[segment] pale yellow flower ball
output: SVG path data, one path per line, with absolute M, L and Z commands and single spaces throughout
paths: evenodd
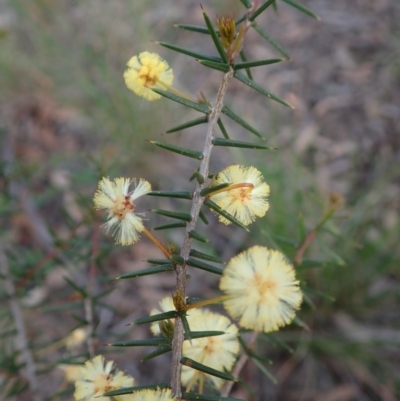
M 163 90 L 167 90 L 173 83 L 173 72 L 166 61 L 161 58 L 158 54 L 145 51 L 140 53 L 138 56 L 134 56 L 128 61 L 124 75 L 125 82 L 128 88 L 139 96 L 143 97 L 147 100 L 152 101 L 160 98 L 161 96 L 150 89 L 155 88 Z
M 132 180 L 125 178 L 117 178 L 113 181 L 105 177 L 99 182 L 98 189 L 94 196 L 95 209 L 106 209 L 108 213 L 108 220 L 104 225 L 108 230 L 115 226 L 114 234 L 116 238 L 116 242 L 125 245 L 133 244 L 139 240 L 139 232 L 144 230 L 142 219 L 134 213 L 135 207 L 134 200 L 146 194 L 151 191 L 151 186 L 149 182 L 140 178 L 138 185 L 136 179 Z M 136 188 L 132 191 L 128 191 L 132 181 Z
M 159 309 L 155 308 L 150 311 L 150 316 L 164 312 L 167 312 L 176 310 L 171 296 L 168 296 L 164 298 L 159 302 Z M 153 334 L 153 335 L 157 336 L 161 335 L 160 324 L 160 322 L 153 322 L 150 327 L 150 329 Z M 175 320 L 170 320 L 173 321 Z
M 99 355 L 85 363 L 81 370 L 79 379 L 75 383 L 74 399 L 78 401 L 95 401 L 103 394 L 110 391 L 133 386 L 134 385 L 134 381 L 133 377 L 129 376 L 118 370 L 113 369 L 114 362 L 110 361 L 106 362 L 103 356 Z M 102 397 L 101 400 L 107 401 L 111 401 L 111 397 Z
M 227 188 L 210 195 L 210 199 L 218 205 L 223 210 L 229 213 L 244 225 L 249 225 L 258 217 L 263 217 L 269 209 L 268 197 L 270 192 L 269 184 L 265 183 L 261 172 L 254 167 L 247 167 L 239 165 L 232 165 L 220 172 L 213 180 L 212 186 L 216 186 L 225 183 L 232 184 Z M 219 214 L 219 221 L 225 224 L 230 224 L 230 221 Z M 241 187 L 240 184 L 246 184 Z
M 217 313 L 214 313 L 206 309 L 195 309 L 188 311 L 188 321 L 191 331 L 222 331 L 226 333 L 221 335 L 188 340 L 184 341 L 183 346 L 183 356 L 187 357 L 207 366 L 222 372 L 229 372 L 233 367 L 240 349 L 240 345 L 238 339 L 238 328 L 227 317 Z M 187 391 L 189 391 L 204 378 L 210 382 L 217 389 L 221 388 L 225 381 L 222 379 L 199 371 L 183 365 L 181 379 L 183 385 L 187 386 Z
M 224 270 L 220 282 L 220 288 L 229 298 L 224 302 L 224 306 L 232 317 L 238 320 L 241 327 L 262 332 L 272 332 L 291 322 L 295 316 L 296 310 L 300 307 L 302 300 L 302 293 L 299 287 L 299 282 L 295 276 L 295 270 L 282 253 L 260 246 L 254 246 L 231 259 Z
M 238 338 L 238 328 L 227 317 L 217 313 L 214 313 L 206 309 L 194 308 L 187 311 L 187 321 L 191 331 L 221 331 L 226 333 L 219 336 L 206 337 L 195 339 L 185 340 L 183 344 L 183 355 L 200 363 L 222 372 L 231 370 L 234 364 L 240 348 Z M 200 380 L 207 379 L 216 388 L 220 388 L 224 382 L 222 379 L 212 376 L 191 368 L 187 366 L 183 366 L 181 380 L 183 385 L 187 387 L 188 392 L 197 385 Z M 163 298 L 159 303 L 160 308 L 151 310 L 150 315 L 176 310 L 171 296 Z M 154 335 L 160 335 L 160 330 L 158 322 L 151 324 L 151 330 Z M 170 322 L 174 322 L 173 318 Z

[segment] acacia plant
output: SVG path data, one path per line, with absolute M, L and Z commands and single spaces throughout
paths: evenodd
M 174 73 L 168 63 L 156 54 L 144 51 L 129 60 L 124 75 L 127 87 L 149 101 L 165 98 L 200 113 L 199 117 L 168 130 L 169 134 L 199 125 L 204 126 L 204 145 L 202 151 L 181 147 L 158 141 L 149 141 L 164 151 L 174 152 L 199 161 L 199 165 L 190 178 L 193 190 L 168 190 L 152 191 L 150 182 L 143 178 L 101 178 L 94 199 L 95 208 L 105 210 L 109 216 L 104 228 L 111 230 L 118 244 L 133 245 L 143 235 L 148 237 L 164 255 L 163 260 L 149 256 L 150 267 L 118 276 L 119 280 L 166 272 L 176 275 L 176 286 L 171 297 L 160 300 L 159 309 L 152 310 L 148 316 L 136 320 L 133 325 L 149 323 L 154 338 L 144 340 L 122 341 L 109 344 L 113 346 L 156 346 L 157 350 L 148 355 L 147 359 L 171 352 L 170 386 L 135 387 L 133 378 L 113 368 L 113 362 L 106 362 L 101 354 L 86 362 L 75 383 L 75 399 L 80 400 L 93 400 L 97 397 L 113 397 L 119 400 L 228 400 L 233 384 L 240 379 L 240 372 L 247 360 L 256 354 L 256 341 L 259 334 L 274 332 L 293 321 L 303 299 L 302 283 L 296 278 L 295 266 L 302 263 L 303 255 L 319 228 L 332 214 L 339 204 L 335 199 L 317 227 L 306 236 L 291 260 L 283 253 L 260 244 L 243 251 L 222 266 L 225 262 L 219 257 L 196 250 L 195 242 L 209 242 L 209 237 L 204 229 L 199 228 L 199 219 L 206 223 L 208 210 L 217 215 L 220 223 L 237 225 L 250 234 L 248 226 L 257 219 L 265 216 L 269 208 L 268 197 L 274 196 L 260 171 L 253 166 L 233 163 L 219 172 L 212 173 L 212 151 L 215 146 L 242 148 L 249 152 L 271 150 L 262 134 L 225 104 L 231 80 L 237 80 L 267 98 L 290 108 L 290 104 L 254 81 L 251 72 L 253 68 L 286 61 L 290 56 L 257 24 L 257 17 L 268 9 L 277 8 L 278 0 L 259 1 L 241 0 L 246 9 L 244 15 L 236 19 L 232 16 L 219 16 L 214 22 L 202 8 L 205 26 L 178 24 L 178 28 L 194 32 L 213 42 L 216 50 L 215 55 L 206 54 L 165 42 L 155 42 L 164 47 L 195 59 L 206 68 L 220 71 L 222 75 L 216 99 L 208 99 L 203 93 L 195 99 L 173 88 Z M 174 219 L 173 223 L 151 228 L 151 218 L 140 209 L 140 198 L 144 196 L 168 197 L 188 200 L 186 212 L 158 209 L 151 210 L 156 214 Z M 186 289 L 187 279 L 191 269 L 203 269 L 218 280 L 221 293 L 212 299 L 192 300 Z M 252 28 L 284 56 L 280 58 L 248 61 L 245 50 L 252 44 L 247 41 L 247 33 Z M 251 142 L 231 138 L 223 122 L 225 116 L 255 135 L 256 140 Z M 177 228 L 185 230 L 181 245 L 166 243 L 153 232 Z M 312 17 L 318 17 L 302 5 L 292 0 L 282 0 Z M 211 310 L 209 306 L 221 302 L 227 312 L 226 316 Z M 241 338 L 243 331 L 253 331 L 252 337 Z

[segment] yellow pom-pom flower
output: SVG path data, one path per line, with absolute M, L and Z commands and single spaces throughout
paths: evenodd
M 176 310 L 171 296 L 168 296 L 159 301 L 159 309 L 155 308 L 150 311 L 150 316 L 164 312 L 167 312 Z M 167 328 L 167 323 L 166 325 L 167 320 L 159 322 L 155 322 L 151 324 L 150 329 L 153 334 L 153 335 L 158 336 L 161 334 L 161 330 L 159 326 Z M 174 320 L 170 320 L 171 323 Z
M 169 89 L 173 81 L 173 72 L 166 61 L 161 58 L 158 54 L 145 51 L 140 53 L 138 56 L 134 56 L 128 61 L 124 75 L 125 82 L 128 88 L 138 95 L 145 98 L 147 100 L 152 101 L 160 98 L 161 96 L 150 89 L 155 88 L 165 90 Z
M 171 389 L 163 389 L 159 388 L 155 390 L 153 389 L 149 389 L 137 391 L 131 394 L 123 395 L 116 397 L 118 401 L 176 401 L 176 399 L 173 395 Z
M 103 394 L 110 391 L 133 386 L 134 384 L 134 379 L 130 376 L 126 375 L 121 371 L 113 369 L 114 362 L 110 361 L 106 362 L 103 356 L 99 355 L 85 363 L 85 365 L 81 368 L 80 377 L 75 383 L 74 399 L 78 401 L 96 401 Z M 111 401 L 111 397 L 102 397 L 101 400 L 107 401 Z
M 238 337 L 238 328 L 226 316 L 203 309 L 194 308 L 187 311 L 187 320 L 191 331 L 224 331 L 224 335 L 199 338 L 197 339 L 185 340 L 183 344 L 183 356 L 187 357 L 207 366 L 220 371 L 230 371 L 233 366 L 240 348 Z M 215 388 L 220 388 L 224 382 L 223 380 L 214 376 L 209 376 L 202 372 L 193 369 L 187 366 L 183 366 L 181 380 L 187 391 L 189 391 L 198 384 L 200 390 L 203 386 L 206 378 L 213 384 Z M 173 310 L 176 310 L 171 297 L 166 297 L 159 302 L 160 309 L 154 309 L 149 313 L 152 315 Z M 160 334 L 159 323 L 152 323 L 151 330 L 155 336 Z
M 263 177 L 260 171 L 251 166 L 247 167 L 239 165 L 232 165 L 220 172 L 214 179 L 211 185 L 215 186 L 226 183 L 230 184 L 228 187 L 211 194 L 210 199 L 218 205 L 222 209 L 230 214 L 244 225 L 248 225 L 252 223 L 256 217 L 263 217 L 269 208 L 268 198 L 270 191 L 269 185 L 263 181 Z M 219 215 L 219 221 L 225 224 L 230 224 L 230 221 Z
M 238 320 L 241 327 L 257 331 L 270 332 L 275 331 L 292 321 L 295 315 L 295 311 L 299 308 L 302 301 L 302 293 L 299 287 L 299 281 L 296 280 L 294 268 L 280 252 L 259 246 L 255 246 L 232 258 L 224 270 L 220 283 L 220 288 L 226 295 L 224 306 L 232 317 Z
M 238 338 L 238 328 L 227 317 L 220 314 L 211 312 L 206 309 L 192 309 L 188 311 L 188 322 L 191 331 L 222 331 L 226 333 L 219 336 L 214 336 L 188 340 L 184 341 L 183 346 L 183 356 L 187 357 L 207 366 L 222 372 L 227 371 L 228 373 L 232 369 L 240 349 Z M 203 386 L 204 380 L 207 379 L 218 389 L 222 387 L 224 380 L 193 369 L 187 366 L 183 366 L 181 379 L 188 392 L 197 384 L 201 393 Z
M 138 198 L 146 194 L 151 191 L 151 186 L 149 182 L 140 178 L 138 185 L 136 179 L 132 180 L 125 178 L 117 178 L 113 181 L 105 177 L 99 183 L 98 188 L 94 196 L 95 209 L 106 209 L 108 212 L 108 220 L 104 225 L 108 231 L 111 227 L 115 226 L 114 234 L 116 238 L 116 242 L 125 245 L 134 244 L 139 238 L 139 232 L 144 230 L 142 219 L 135 214 L 135 205 L 133 202 Z M 134 191 L 128 191 L 132 182 L 136 185 Z

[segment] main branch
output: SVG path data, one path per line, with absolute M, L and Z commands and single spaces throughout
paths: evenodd
M 222 110 L 224 97 L 226 92 L 229 80 L 233 77 L 234 72 L 232 68 L 223 76 L 223 78 L 219 88 L 214 106 L 208 120 L 208 124 L 203 153 L 203 158 L 200 165 L 199 172 L 206 181 L 209 171 L 209 165 L 214 136 L 215 129 Z M 178 317 L 175 323 L 174 335 L 172 343 L 172 363 L 171 386 L 173 392 L 178 399 L 182 399 L 181 378 L 181 366 L 180 361 L 182 357 L 182 350 L 184 338 L 184 331 L 181 319 Z M 199 195 L 205 184 L 205 182 L 201 184 L 198 181 L 193 197 L 191 211 L 192 220 L 187 225 L 183 244 L 180 255 L 186 261 L 189 257 L 192 239 L 189 234 L 196 226 L 201 208 L 205 199 Z M 182 266 L 177 265 L 176 270 L 177 279 L 176 288 L 177 292 L 185 299 L 186 287 L 186 263 Z

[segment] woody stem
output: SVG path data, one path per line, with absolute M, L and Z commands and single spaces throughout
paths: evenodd
M 234 76 L 234 71 L 231 67 L 223 78 L 219 88 L 214 106 L 209 114 L 207 131 L 203 151 L 203 158 L 200 165 L 199 174 L 204 178 L 208 177 L 210 156 L 213 146 L 214 132 L 223 107 L 223 102 L 229 80 Z M 181 376 L 182 367 L 180 362 L 182 357 L 182 352 L 184 337 L 184 330 L 182 320 L 178 317 L 175 323 L 174 336 L 172 342 L 172 362 L 171 385 L 172 391 L 178 399 L 182 399 Z M 195 229 L 201 208 L 204 202 L 204 198 L 199 194 L 205 185 L 204 180 L 200 180 L 204 183 L 197 182 L 196 188 L 194 192 L 190 214 L 193 218 L 187 225 L 183 244 L 180 255 L 185 261 L 189 258 L 192 240 L 190 236 L 190 232 Z M 185 300 L 186 288 L 186 262 L 182 266 L 176 265 L 176 292 L 180 294 Z

